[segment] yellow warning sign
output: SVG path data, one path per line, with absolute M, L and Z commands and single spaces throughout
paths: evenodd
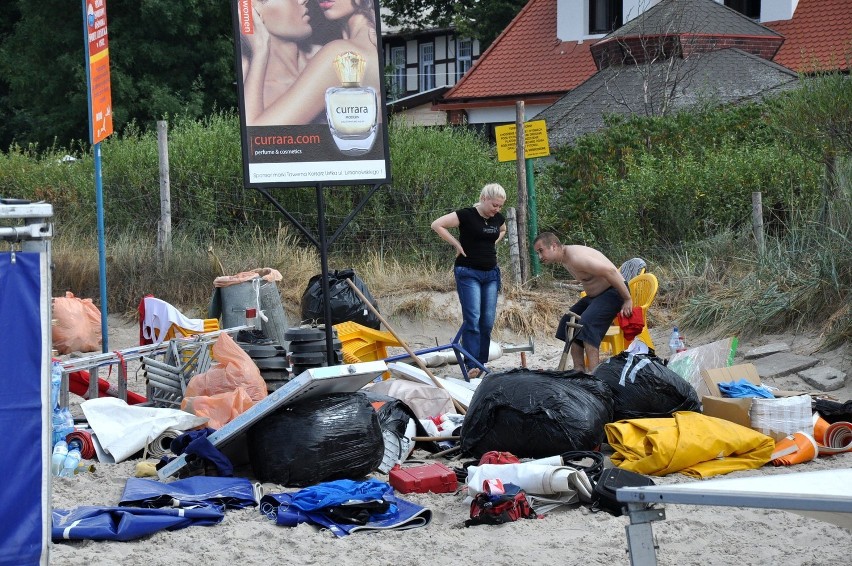
M 524 123 L 525 145 L 524 155 L 526 159 L 550 156 L 545 120 L 536 120 Z M 516 160 L 517 131 L 514 123 L 495 127 L 495 133 L 497 144 L 498 161 L 502 162 Z

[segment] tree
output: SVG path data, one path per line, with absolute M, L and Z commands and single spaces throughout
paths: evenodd
M 802 78 L 800 88 L 782 95 L 773 108 L 771 115 L 772 122 L 793 147 L 801 153 L 822 162 L 825 168 L 822 191 L 821 221 L 831 223 L 830 207 L 841 195 L 839 188 L 838 170 L 842 159 L 848 159 L 852 154 L 852 81 L 846 73 L 836 72 Z
M 210 113 L 214 108 L 234 108 L 236 103 L 234 55 L 230 3 L 219 0 L 147 0 L 139 2 L 112 2 L 107 8 L 114 127 L 119 128 L 134 121 L 146 129 L 165 116 L 179 114 L 194 118 Z M 14 141 L 23 145 L 35 143 L 42 147 L 88 139 L 88 120 L 82 10 L 80 3 L 63 0 L 44 0 L 36 3 L 17 0 L 18 20 L 13 26 L 2 25 L 0 32 L 10 29 L 2 38 L 0 47 L 0 93 L 7 89 L 1 108 L 8 118 L 0 127 L 0 147 L 6 148 Z
M 501 33 L 527 2 L 527 0 L 476 0 L 472 2 L 461 2 L 457 0 L 388 0 L 382 3 L 382 7 L 390 11 L 390 15 L 383 15 L 383 20 L 386 24 L 400 27 L 404 30 L 418 30 L 426 28 L 455 26 L 459 35 L 478 39 L 483 50 Z
M 701 37 L 701 22 L 697 21 L 695 15 L 686 11 L 683 6 L 671 1 L 664 5 L 656 6 L 655 21 L 648 23 L 648 5 L 640 3 L 641 12 L 631 25 L 632 33 L 618 36 L 615 41 L 601 53 L 604 65 L 613 70 L 606 81 L 607 91 L 615 102 L 623 106 L 632 114 L 651 116 L 666 116 L 673 110 L 673 103 L 678 94 L 692 87 L 692 77 L 695 73 L 696 63 L 702 53 L 691 48 L 696 37 Z M 633 74 L 637 76 L 641 93 L 637 99 L 634 92 L 623 92 L 619 87 L 625 74 Z M 627 81 L 628 85 L 632 86 L 632 81 Z

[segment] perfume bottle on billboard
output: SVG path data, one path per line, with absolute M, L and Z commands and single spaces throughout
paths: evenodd
M 376 90 L 369 86 L 360 86 L 366 64 L 364 57 L 354 51 L 348 51 L 338 55 L 334 60 L 334 66 L 341 86 L 328 88 L 325 95 L 327 119 L 332 136 L 337 147 L 345 155 L 361 155 L 371 150 L 376 138 L 378 110 Z

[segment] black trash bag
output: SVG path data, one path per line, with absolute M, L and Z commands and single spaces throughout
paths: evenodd
M 292 486 L 306 486 L 337 479 L 360 479 L 372 472 L 381 464 L 384 452 L 384 443 L 378 417 L 366 395 L 358 392 L 331 394 L 286 406 L 266 416 L 251 427 L 247 435 L 248 456 L 257 480 Z
M 823 399 L 816 399 L 813 404 L 813 409 L 820 414 L 822 418 L 831 424 L 838 422 L 852 422 L 852 399 L 841 403 Z
M 379 319 L 362 301 L 349 286 L 345 280 L 351 279 L 355 285 L 374 307 L 379 311 L 377 302 L 371 294 L 366 285 L 351 269 L 333 271 L 329 273 L 329 291 L 332 325 L 349 321 L 378 330 L 381 324 Z M 301 311 L 302 321 L 314 321 L 318 324 L 323 324 L 325 315 L 322 288 L 322 275 L 318 274 L 311 278 L 301 300 Z
M 612 420 L 612 394 L 608 387 L 598 379 L 577 371 L 559 372 L 518 368 L 502 373 L 489 374 L 477 388 L 467 411 L 460 435 L 462 451 L 477 458 L 492 450 L 510 452 L 518 457 L 540 458 L 572 451 L 596 449 L 605 439 L 604 425 Z
M 415 426 L 415 434 L 418 438 L 431 436 L 407 403 L 400 399 L 368 390 L 361 391 L 366 395 L 376 410 L 382 430 L 389 430 L 401 437 L 405 434 L 409 419 L 413 419 Z M 415 443 L 417 447 L 432 453 L 440 452 L 441 448 L 435 441 L 422 441 Z
M 593 374 L 609 386 L 613 393 L 613 411 L 615 420 L 642 418 L 659 418 L 670 417 L 675 411 L 688 411 L 703 412 L 698 394 L 686 380 L 665 365 L 661 359 L 652 354 L 631 354 L 623 352 L 600 364 L 593 370 Z

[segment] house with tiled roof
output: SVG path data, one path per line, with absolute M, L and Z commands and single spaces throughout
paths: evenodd
M 593 45 L 591 51 L 599 71 L 535 117 L 546 121 L 550 144 L 555 147 L 573 143 L 578 136 L 603 128 L 605 115 L 663 115 L 700 105 L 738 103 L 763 97 L 797 87 L 798 74 L 771 61 L 785 39 L 778 33 L 760 25 L 741 13 L 711 0 L 664 0 Z
M 448 113 L 451 122 L 468 124 L 493 133 L 493 126 L 515 121 L 515 102 L 521 100 L 525 102 L 526 120 L 532 118 L 601 71 L 602 56 L 610 55 L 615 46 L 626 44 L 623 35 L 630 30 L 630 23 L 665 0 L 531 0 L 482 55 L 473 67 L 433 108 Z M 852 45 L 852 0 L 707 0 L 728 8 L 731 16 L 736 12 L 747 18 L 721 18 L 706 30 L 715 37 L 710 44 L 714 51 L 723 46 L 718 36 L 727 35 L 730 47 L 751 55 L 750 62 L 765 67 L 767 74 L 787 73 L 781 68 L 765 66 L 754 59 L 778 63 L 795 72 L 808 72 L 814 68 L 812 61 L 819 61 L 824 69 L 848 69 L 847 59 Z M 756 52 L 749 44 L 752 34 L 756 34 L 762 52 Z M 691 49 L 702 49 L 697 37 L 687 47 Z M 765 22 L 758 31 L 746 24 Z M 724 58 L 716 56 L 716 65 Z

